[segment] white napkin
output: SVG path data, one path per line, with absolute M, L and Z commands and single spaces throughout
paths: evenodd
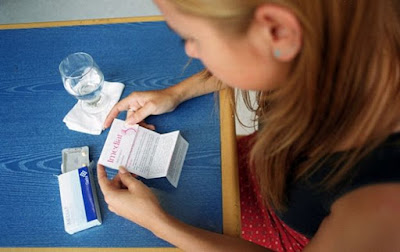
M 85 112 L 82 108 L 80 104 L 81 101 L 78 101 L 72 109 L 68 113 L 64 118 L 63 121 L 70 130 L 81 132 L 94 135 L 100 135 L 103 129 L 103 125 L 106 118 L 108 114 L 112 108 L 119 100 L 125 85 L 121 83 L 115 82 L 106 82 L 105 80 L 102 92 L 107 95 L 110 100 L 108 106 L 102 111 L 98 113 L 92 114 Z

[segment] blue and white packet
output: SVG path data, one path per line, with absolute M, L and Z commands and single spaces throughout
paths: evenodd
M 65 232 L 72 234 L 101 224 L 102 222 L 96 191 L 91 169 L 85 166 L 81 168 L 64 173 L 58 176 L 59 185 Z

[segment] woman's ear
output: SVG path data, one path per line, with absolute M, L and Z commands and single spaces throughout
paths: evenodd
M 250 25 L 248 35 L 251 42 L 260 53 L 271 55 L 278 61 L 288 62 L 294 59 L 300 51 L 302 46 L 302 28 L 296 16 L 289 9 L 273 4 L 265 4 L 258 6 L 254 13 L 253 19 Z

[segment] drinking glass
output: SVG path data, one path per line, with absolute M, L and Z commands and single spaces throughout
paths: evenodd
M 59 69 L 64 86 L 68 93 L 77 98 L 83 110 L 89 113 L 97 113 L 105 109 L 109 102 L 109 98 L 102 91 L 104 83 L 104 76 L 98 66 L 89 54 L 82 52 L 79 52 L 68 55 L 59 65 Z

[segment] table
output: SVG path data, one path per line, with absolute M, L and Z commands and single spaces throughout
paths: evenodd
M 58 63 L 71 52 L 83 51 L 91 54 L 102 70 L 106 80 L 121 82 L 126 85 L 122 97 L 127 96 L 131 91 L 160 89 L 179 82 L 203 68 L 200 62 L 194 61 L 184 70 L 188 59 L 184 52 L 180 39 L 167 28 L 161 17 L 148 17 L 9 25 L 0 25 L 0 137 L 0 251 L 42 251 L 60 251 L 86 248 L 85 251 L 106 251 L 113 247 L 122 252 L 127 247 L 135 247 L 142 251 L 168 251 L 176 249 L 166 242 L 159 239 L 148 231 L 110 212 L 99 189 L 98 191 L 103 224 L 70 236 L 64 231 L 57 177 L 60 173 L 61 149 L 87 145 L 90 149 L 91 160 L 97 161 L 108 132 L 103 132 L 99 137 L 71 131 L 63 124 L 62 119 L 76 101 L 64 91 L 58 71 Z M 160 133 L 178 130 L 190 144 L 178 186 L 176 190 L 163 179 L 148 180 L 144 182 L 155 190 L 164 209 L 181 220 L 192 225 L 216 232 L 238 236 L 240 231 L 238 188 L 234 119 L 229 102 L 230 92 L 223 90 L 218 95 L 210 94 L 190 100 L 182 104 L 173 112 L 148 118 L 148 122 L 156 125 L 156 131 Z M 108 170 L 111 177 L 116 171 Z

